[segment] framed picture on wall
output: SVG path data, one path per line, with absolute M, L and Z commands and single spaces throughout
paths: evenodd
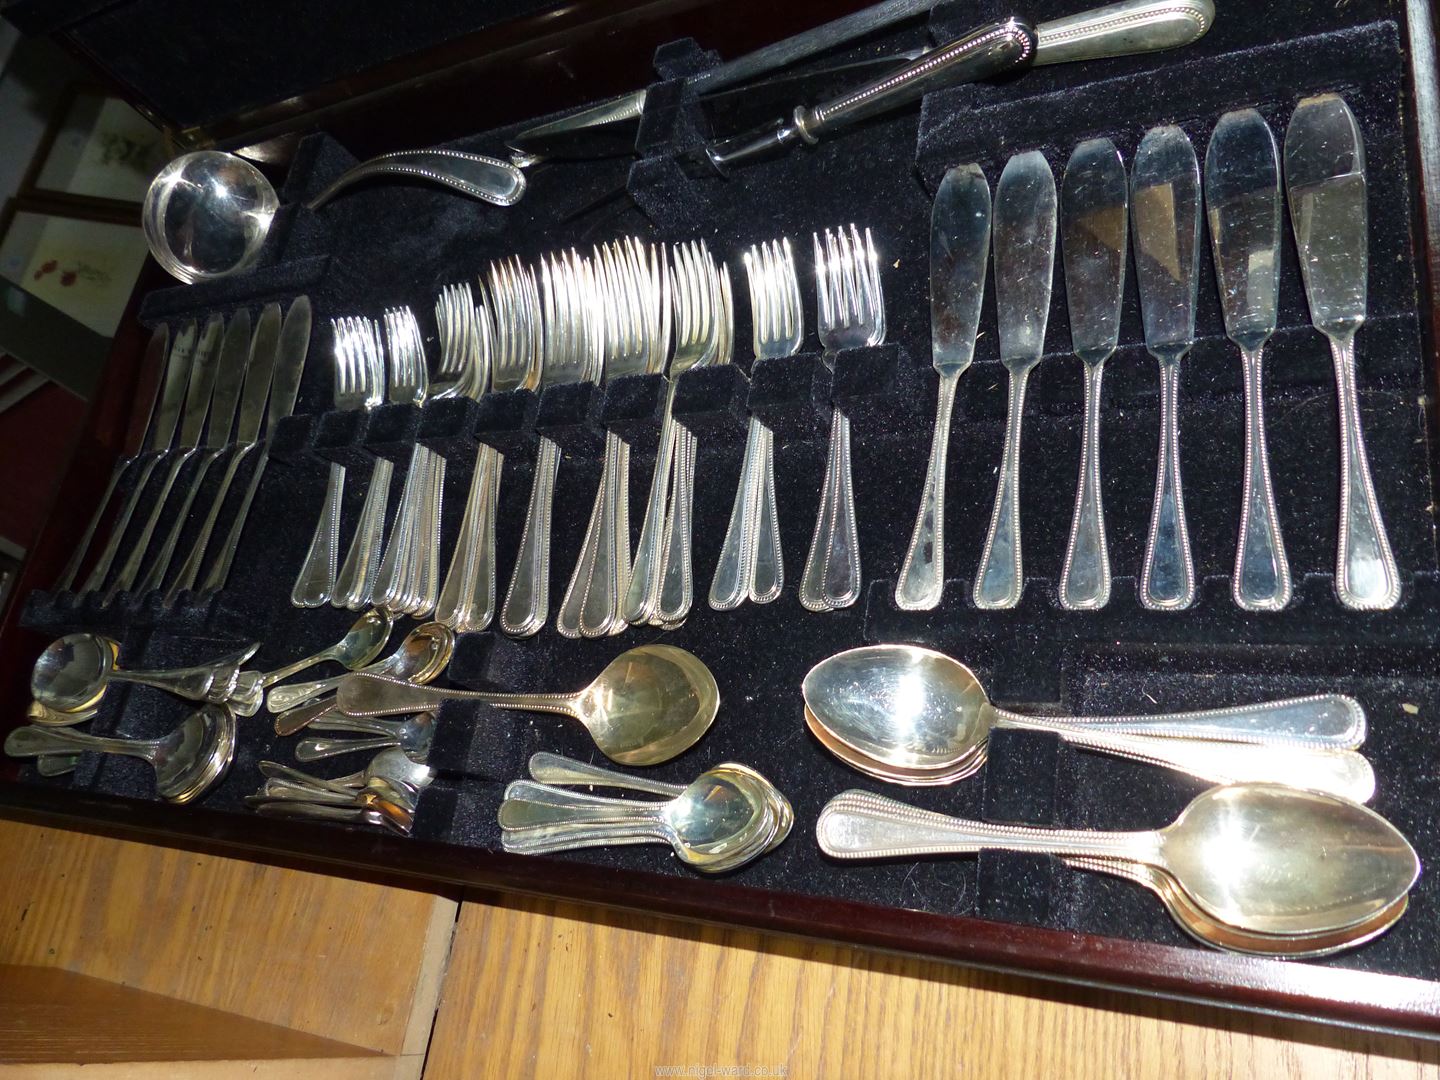
M 168 159 L 162 133 L 127 103 L 91 88 L 74 87 L 57 110 L 22 187 L 22 195 L 83 200 L 100 200 L 110 204 L 130 204 L 139 207 L 149 182 Z
M 113 336 L 148 250 L 137 218 L 133 223 L 118 222 L 77 211 L 62 211 L 17 199 L 9 208 L 0 242 L 0 276 L 106 337 Z

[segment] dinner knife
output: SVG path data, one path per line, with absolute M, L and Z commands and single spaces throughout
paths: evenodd
M 1371 478 L 1359 412 L 1354 339 L 1366 316 L 1368 256 L 1367 191 L 1363 141 L 1357 122 L 1343 98 L 1333 93 L 1304 99 L 1298 104 L 1287 129 L 1284 147 L 1285 176 L 1291 219 L 1313 325 L 1329 340 L 1337 384 L 1341 446 L 1340 516 L 1335 586 L 1342 605 L 1359 611 L 1392 608 L 1399 600 L 1401 584 Z
M 1122 0 L 1116 3 L 1036 25 L 1033 54 L 1024 62 L 1036 65 L 1096 59 L 1175 48 L 1193 43 L 1206 33 L 1214 20 L 1213 0 Z M 634 153 L 634 134 L 644 105 L 646 91 L 637 91 L 523 131 L 509 142 L 516 164 L 526 165 L 551 157 L 602 157 Z M 835 100 L 843 103 L 864 93 L 864 113 L 836 116 L 836 124 L 898 106 L 939 87 L 964 81 L 963 70 L 949 70 L 945 55 L 973 33 L 926 52 L 899 71 Z M 710 145 L 702 157 L 718 170 L 808 141 L 806 134 L 818 135 L 811 114 L 822 113 L 823 107 L 807 110 L 802 106 L 790 120 Z M 687 81 L 696 91 L 713 91 L 819 51 L 815 49 L 733 75 L 734 65 L 724 65 Z M 862 34 L 918 13 L 918 8 L 863 28 Z M 842 36 L 819 47 L 828 48 L 852 39 Z M 917 70 L 929 61 L 937 62 L 938 71 Z M 973 79 L 993 77 L 1000 70 L 969 75 Z M 607 139 L 595 129 L 608 129 L 614 134 Z M 901 81 L 894 87 L 886 86 L 892 79 Z M 748 148 L 750 156 L 738 154 Z
M 207 322 L 195 354 L 186 393 L 177 446 L 167 457 L 169 466 L 151 511 L 128 557 L 105 594 L 103 602 L 107 607 L 121 591 L 129 590 L 136 580 L 141 564 L 181 469 L 197 451 L 205 419 L 209 411 L 216 373 L 217 351 L 223 329 L 223 318 L 214 314 Z
M 170 448 L 178 422 L 189 377 L 197 333 L 197 325 L 193 321 L 186 324 L 176 336 L 170 348 L 160 400 L 152 419 L 146 442 L 145 455 L 147 459 L 111 532 L 105 548 L 80 590 L 84 594 L 100 589 L 104 584 L 130 522 L 150 478 L 159 462 Z
M 297 399 L 311 336 L 312 310 L 308 296 L 301 296 L 292 303 L 279 330 L 278 346 L 274 346 L 276 356 L 266 429 L 266 441 L 273 437 L 280 420 L 292 414 Z M 222 588 L 228 575 L 255 496 L 269 458 L 267 446 L 260 453 L 231 526 L 202 585 L 201 591 L 210 592 Z M 279 320 L 278 305 L 267 305 L 261 321 L 263 329 L 268 315 L 272 332 Z
M 229 443 L 246 367 L 244 362 L 250 339 L 250 319 L 247 312 L 231 318 L 220 346 L 218 366 L 206 430 L 204 447 L 186 493 L 169 532 L 136 590 L 142 593 L 161 588 L 191 509 L 210 467 L 223 453 L 225 446 Z
M 143 456 L 152 448 L 147 445 L 156 425 L 156 413 L 166 380 L 165 362 L 169 335 L 168 325 L 162 324 L 156 328 L 147 346 L 141 370 L 156 371 L 156 384 L 150 396 L 150 405 L 144 423 L 137 428 L 133 426 L 127 429 L 127 436 L 134 432 L 133 441 L 127 441 L 124 451 L 116 462 L 107 485 L 85 530 L 75 547 L 71 557 L 54 587 L 55 591 L 68 590 L 72 585 L 104 514 L 122 476 Z
M 944 584 L 944 520 L 946 471 L 953 404 L 959 378 L 972 362 L 984 289 L 990 242 L 991 193 L 980 166 L 968 163 L 948 170 L 937 191 L 932 209 L 930 255 L 930 299 L 932 322 L 932 360 L 940 380 L 931 451 L 918 516 L 895 589 L 895 603 L 901 610 L 929 610 L 939 604 Z
M 1071 154 L 1061 184 L 1060 209 L 1063 263 L 1073 351 L 1084 366 L 1084 410 L 1081 463 L 1072 525 L 1059 584 L 1059 602 L 1067 610 L 1096 610 L 1108 604 L 1111 580 L 1102 495 L 1100 457 L 1101 392 L 1104 364 L 1117 347 L 1128 234 L 1128 178 L 1117 148 L 1108 138 L 1082 141 Z

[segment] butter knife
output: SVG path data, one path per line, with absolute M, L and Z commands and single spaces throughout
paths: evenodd
M 1287 128 L 1284 150 L 1285 176 L 1292 224 L 1313 325 L 1329 340 L 1336 377 L 1340 420 L 1341 456 L 1340 513 L 1335 588 L 1343 605 L 1355 610 L 1381 610 L 1393 607 L 1400 599 L 1400 580 L 1372 482 L 1359 413 L 1354 339 L 1366 316 L 1368 256 L 1367 194 L 1363 140 L 1355 117 L 1341 96 L 1331 93 L 1301 100 Z
M 960 377 L 972 361 L 984 289 L 990 242 L 991 193 L 979 165 L 968 164 L 949 169 L 938 188 L 932 209 L 930 255 L 930 299 L 932 322 L 932 363 L 940 378 L 932 445 L 917 519 L 895 589 L 895 603 L 901 610 L 928 610 L 940 603 L 944 582 L 944 527 L 946 470 L 953 403 Z

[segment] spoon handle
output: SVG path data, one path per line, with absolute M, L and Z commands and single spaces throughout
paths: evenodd
M 387 719 L 350 717 L 337 713 L 333 715 L 327 715 L 313 719 L 308 726 L 315 731 L 343 732 L 367 735 L 399 738 L 408 721 Z
M 309 703 L 322 695 L 337 689 L 344 675 L 303 683 L 299 683 L 270 689 L 267 696 L 266 707 L 272 713 L 283 713 Z
M 966 820 L 922 810 L 894 800 L 852 789 L 832 798 L 820 815 L 815 832 L 823 852 L 837 858 L 887 858 L 976 853 L 985 848 L 1044 854 L 1094 856 L 1126 859 L 1153 864 L 1159 857 L 1160 836 L 1153 832 L 1101 832 L 1034 828 Z
M 136 757 L 149 761 L 154 745 L 148 741 L 98 736 L 65 728 L 44 728 L 28 726 L 15 729 L 5 740 L 4 751 L 12 757 L 33 757 L 54 754 L 69 754 L 79 750 Z
M 597 847 L 650 844 L 670 845 L 669 838 L 651 826 L 627 825 L 600 826 L 539 826 L 532 828 L 506 830 L 502 832 L 502 844 L 506 851 L 517 854 L 538 855 Z
M 1361 804 L 1368 802 L 1375 792 L 1375 774 L 1367 759 L 1356 751 L 1231 743 L 1114 734 L 1057 728 L 1058 735 L 1072 745 L 1165 767 L 1217 784 L 1249 782 L 1278 784 L 1328 792 Z
M 354 752 L 386 749 L 399 745 L 399 739 L 392 736 L 356 739 L 350 738 L 339 739 L 313 736 L 301 740 L 296 746 L 295 755 L 297 761 L 309 762 Z
M 430 710 L 447 701 L 456 700 L 473 701 L 505 708 L 550 712 L 574 716 L 574 695 L 477 692 L 418 685 L 399 679 L 384 676 L 355 673 L 342 677 L 337 697 L 340 711 L 352 717 L 396 715 Z
M 297 785 L 302 785 L 343 794 L 347 792 L 353 795 L 354 789 L 345 780 L 356 779 L 356 786 L 364 785 L 364 772 L 332 780 L 321 778 L 280 763 L 268 761 L 261 761 L 258 766 L 262 774 L 268 778 L 286 780 Z
M 1355 749 L 1365 741 L 1367 730 L 1365 712 L 1356 700 L 1345 695 L 1325 694 L 1217 709 L 1154 715 L 1106 717 L 1033 717 L 995 709 L 996 723 L 1005 726 L 1063 728 L 1091 727 L 1111 733 L 1274 745 L 1300 745 L 1332 749 Z
M 501 828 L 511 829 L 564 824 L 604 824 L 657 821 L 654 807 L 664 804 L 652 804 L 649 808 L 632 804 L 627 807 L 614 808 L 603 806 L 565 805 L 517 797 L 507 797 L 501 805 L 498 818 Z
M 321 805 L 352 806 L 358 805 L 357 799 L 361 793 L 357 790 L 335 790 L 310 784 L 279 778 L 268 778 L 260 790 L 261 796 L 268 799 L 309 803 Z
M 274 729 L 276 734 L 283 737 L 296 734 L 320 717 L 327 715 L 338 708 L 334 696 L 328 696 L 282 712 L 275 718 Z
M 532 779 L 542 784 L 557 785 L 572 784 L 602 786 L 641 791 L 671 798 L 683 793 L 684 785 L 668 783 L 623 773 L 546 752 L 538 752 L 529 759 L 528 768 Z

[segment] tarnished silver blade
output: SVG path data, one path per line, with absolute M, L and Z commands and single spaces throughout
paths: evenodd
M 250 351 L 236 440 L 241 443 L 251 443 L 257 440 L 263 418 L 275 362 L 276 347 L 280 330 L 280 308 L 277 302 L 265 306 L 256 325 L 250 344 Z
M 1285 178 L 1294 233 L 1312 318 L 1316 327 L 1333 331 L 1354 330 L 1366 314 L 1368 263 L 1366 179 L 1362 137 L 1354 117 L 1343 99 L 1332 93 L 1301 101 L 1287 128 L 1284 146 Z
M 266 433 L 272 435 L 279 420 L 292 414 L 295 406 L 307 356 L 311 333 L 312 309 L 308 296 L 300 296 L 291 305 L 285 315 L 274 366 L 273 382 Z
M 932 211 L 930 285 L 933 366 L 942 373 L 963 371 L 972 361 L 985 283 L 990 241 L 991 196 L 988 184 L 978 165 L 966 164 L 948 170 L 937 192 Z
M 999 342 L 1002 361 L 1035 361 L 1042 357 L 1051 296 L 1057 213 L 1057 197 L 1053 174 L 1043 155 L 1037 150 L 1012 157 L 1006 164 L 996 188 L 993 228 Z
M 250 322 L 248 311 L 242 310 L 232 317 L 226 328 L 219 352 L 218 366 L 206 433 L 205 443 L 208 448 L 217 449 L 228 443 L 246 370 L 246 357 L 250 336 Z
M 1084 359 L 1107 357 L 1117 345 L 1128 233 L 1128 184 L 1125 167 L 1115 146 L 1109 139 L 1094 139 L 1079 143 L 1069 159 L 1061 185 L 1062 254 L 1073 351 Z
M 1132 171 L 1131 195 L 1136 271 L 1147 347 L 1159 355 L 1185 350 L 1194 338 L 1200 222 L 1200 174 L 1196 156 L 1189 138 L 1176 126 L 1165 126 L 1148 131 L 1137 150 Z
M 1277 152 L 1272 132 L 1261 115 L 1252 108 L 1224 114 L 1217 124 L 1207 149 L 1204 180 L 1205 200 L 1227 335 L 1247 348 L 1264 341 L 1276 326 L 1281 208 Z
M 197 447 L 209 409 L 218 363 L 218 348 L 223 328 L 223 320 L 216 314 L 208 320 L 195 353 L 190 381 L 187 389 L 180 433 L 180 446 Z
M 146 450 L 164 450 L 169 448 L 173 441 L 189 379 L 197 335 L 197 326 L 193 321 L 186 324 L 176 336 L 170 350 L 159 404 L 154 414 L 146 444 Z

